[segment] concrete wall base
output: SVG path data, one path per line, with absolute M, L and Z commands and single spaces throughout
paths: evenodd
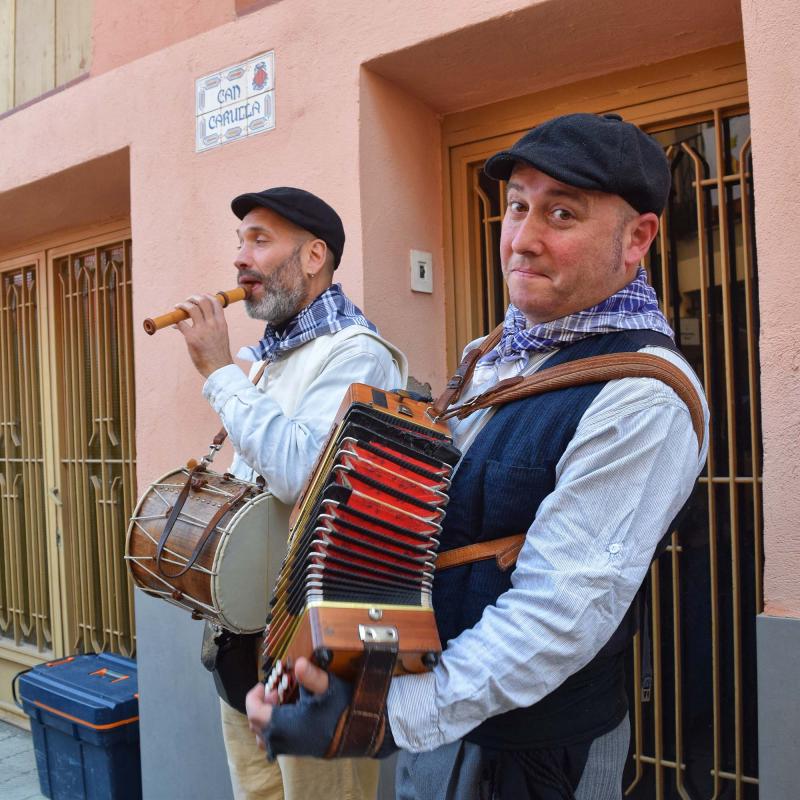
M 201 665 L 199 657 L 204 623 L 191 620 L 188 612 L 136 590 L 137 652 L 141 726 L 141 756 L 144 800 L 163 800 L 167 798 L 213 798 L 217 800 L 232 800 L 232 792 L 221 730 L 219 704 L 212 677 Z
M 759 795 L 766 800 L 795 800 L 798 796 L 797 761 L 800 750 L 800 693 L 797 688 L 800 674 L 800 619 L 796 618 L 768 616 L 763 614 L 757 618 L 756 628 L 757 638 L 759 756 Z

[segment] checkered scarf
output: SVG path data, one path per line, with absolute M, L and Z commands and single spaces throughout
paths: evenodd
M 674 339 L 674 334 L 660 310 L 655 292 L 648 282 L 645 269 L 640 266 L 634 280 L 612 296 L 589 308 L 549 322 L 534 325 L 528 329 L 526 318 L 513 304 L 509 305 L 505 318 L 502 336 L 496 347 L 480 359 L 479 364 L 511 362 L 524 357 L 528 351 L 540 352 L 557 349 L 592 335 L 623 330 L 652 330 L 666 335 Z
M 278 359 L 300 346 L 320 336 L 338 332 L 351 325 L 359 325 L 377 333 L 377 329 L 343 293 L 340 284 L 334 284 L 285 324 L 280 332 L 271 324 L 267 324 L 262 338 L 255 346 L 242 348 L 257 361 Z

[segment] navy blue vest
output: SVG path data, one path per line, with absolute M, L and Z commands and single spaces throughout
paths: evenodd
M 460 464 L 452 485 L 439 551 L 522 533 L 528 530 L 543 499 L 555 488 L 555 468 L 572 438 L 583 415 L 605 384 L 590 384 L 523 399 L 501 406 L 475 439 Z M 623 660 L 626 648 L 638 626 L 638 603 L 634 603 L 616 633 L 593 661 L 536 704 L 489 718 L 464 738 L 485 746 L 504 750 L 564 746 L 594 738 L 613 729 L 627 713 Z M 511 587 L 511 571 L 501 572 L 493 558 L 442 571 L 434 576 L 433 601 L 442 644 L 478 622 L 485 608 Z M 559 351 L 548 359 L 546 367 L 593 356 L 621 352 L 634 352 L 651 345 L 676 349 L 669 337 L 650 331 L 625 331 L 589 337 Z

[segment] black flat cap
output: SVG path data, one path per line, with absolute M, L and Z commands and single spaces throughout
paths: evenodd
M 498 153 L 488 159 L 484 167 L 486 174 L 497 180 L 508 180 L 515 165 L 520 162 L 532 166 L 560 182 L 580 188 L 605 192 L 620 196 L 640 213 L 652 212 L 660 215 L 667 201 L 671 180 L 669 165 L 661 147 L 653 138 L 615 114 L 600 115 L 577 113 L 554 118 L 530 130 L 509 149 Z
M 345 242 L 345 234 L 341 219 L 335 210 L 323 200 L 308 191 L 292 187 L 275 187 L 255 193 L 248 193 L 237 196 L 231 202 L 232 211 L 241 220 L 255 207 L 263 207 L 271 210 L 325 242 L 334 255 L 334 269 L 339 266 Z

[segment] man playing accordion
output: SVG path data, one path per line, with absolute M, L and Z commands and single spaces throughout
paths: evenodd
M 485 163 L 486 174 L 506 183 L 506 208 L 500 240 L 501 263 L 511 302 L 498 343 L 482 352 L 460 397 L 467 401 L 504 381 L 593 357 L 624 353 L 648 354 L 675 367 L 697 396 L 695 421 L 686 402 L 663 380 L 634 376 L 569 387 L 488 408 L 451 424 L 454 441 L 464 455 L 453 480 L 439 553 L 519 536 L 522 547 L 512 569 L 498 557 L 465 563 L 435 573 L 433 603 L 444 652 L 431 672 L 393 678 L 371 754 L 381 756 L 399 747 L 397 798 L 423 800 L 494 798 L 613 800 L 621 797 L 621 780 L 630 734 L 624 679 L 625 654 L 637 627 L 640 590 L 672 520 L 686 501 L 705 460 L 709 414 L 698 379 L 678 352 L 641 263 L 656 235 L 670 187 L 670 169 L 658 143 L 616 115 L 574 114 L 546 121 Z M 297 705 L 276 705 L 276 695 L 256 686 L 247 697 L 249 721 L 271 758 L 286 752 L 325 756 L 348 713 L 352 686 L 301 658 L 293 669 L 304 690 Z M 467 355 L 482 345 L 480 340 L 467 346 Z

